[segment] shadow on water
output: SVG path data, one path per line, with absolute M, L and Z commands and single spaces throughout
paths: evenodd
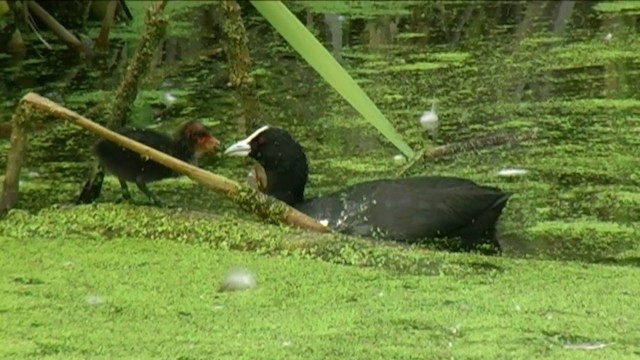
M 292 5 L 299 18 L 325 43 L 416 150 L 428 145 L 416 120 L 437 99 L 441 125 L 435 143 L 441 144 L 505 132 L 539 130 L 537 143 L 465 154 L 415 166 L 412 174 L 459 175 L 501 187 L 514 194 L 502 218 L 503 240 L 508 255 L 637 264 L 637 258 L 616 258 L 621 252 L 638 249 L 636 224 L 640 220 L 637 166 L 638 127 L 640 46 L 635 27 L 638 11 L 621 11 L 593 2 L 476 2 L 472 3 L 380 2 L 358 2 L 352 8 L 340 2 L 299 1 Z M 314 196 L 343 185 L 375 177 L 392 176 L 398 167 L 391 158 L 397 153 L 320 79 L 256 13 L 247 7 L 245 17 L 250 34 L 253 73 L 257 80 L 262 122 L 290 128 L 307 148 L 313 170 L 308 192 Z M 170 128 L 187 119 L 202 119 L 224 140 L 237 138 L 235 122 L 241 110 L 227 83 L 227 66 L 211 7 L 196 8 L 181 18 L 180 29 L 190 28 L 189 34 L 170 35 L 154 60 L 151 72 L 133 109 L 132 123 Z M 115 30 L 110 52 L 81 62 L 63 50 L 39 51 L 43 58 L 31 53 L 23 63 L 13 64 L 11 58 L 0 58 L 3 97 L 1 122 L 8 121 L 16 100 L 27 91 L 37 91 L 101 122 L 108 95 L 117 85 L 137 43 Z M 35 211 L 71 199 L 90 167 L 92 136 L 52 118 L 39 120 L 50 130 L 32 135 L 25 174 L 40 174 L 41 186 L 27 187 L 22 207 Z M 215 195 L 198 196 L 158 184 L 159 196 L 172 194 L 197 210 L 209 210 L 207 204 L 219 200 Z M 203 164 L 224 176 L 244 180 L 247 169 L 223 158 Z M 528 175 L 516 178 L 502 178 L 495 175 L 502 168 L 527 168 Z M 108 183 L 104 199 L 116 195 L 115 183 Z M 179 99 L 174 105 L 166 103 L 166 92 Z M 27 184 L 36 180 L 25 178 Z

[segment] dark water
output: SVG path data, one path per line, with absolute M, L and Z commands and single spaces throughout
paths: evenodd
M 440 123 L 437 145 L 483 136 L 537 130 L 540 135 L 536 143 L 460 155 L 417 166 L 410 172 L 468 176 L 482 182 L 499 185 L 515 194 L 503 218 L 506 246 L 516 253 L 537 253 L 554 258 L 602 259 L 635 248 L 636 224 L 640 218 L 636 151 L 638 143 L 640 111 L 638 80 L 640 56 L 635 12 L 598 12 L 597 2 L 562 2 L 487 2 L 428 4 L 376 2 L 372 5 L 323 7 L 313 2 L 293 2 L 292 9 L 339 59 L 415 150 L 427 145 L 416 120 L 437 98 Z M 290 48 L 250 6 L 243 3 L 251 44 L 251 52 L 261 108 L 260 122 L 292 128 L 311 153 L 313 174 L 308 192 L 315 195 L 349 182 L 394 174 L 397 168 L 391 159 L 397 152 L 368 125 Z M 190 30 L 191 35 L 170 35 L 158 54 L 134 109 L 133 122 L 170 127 L 187 118 L 207 119 L 222 139 L 238 138 L 237 119 L 241 111 L 233 91 L 227 85 L 227 65 L 210 7 L 203 7 L 171 20 Z M 83 61 L 59 47 L 52 51 L 40 48 L 35 40 L 23 62 L 7 57 L 0 58 L 1 123 L 9 120 L 17 100 L 28 91 L 36 91 L 81 113 L 91 112 L 98 104 L 107 104 L 137 46 L 135 38 L 115 30 L 110 51 Z M 95 138 L 56 119 L 39 119 L 49 130 L 34 135 L 26 168 L 43 174 L 47 181 L 66 181 L 70 190 L 84 178 L 91 156 L 87 150 Z M 216 170 L 227 177 L 242 178 L 247 170 L 223 161 Z M 526 168 L 530 174 L 521 178 L 499 178 L 495 173 L 502 168 Z M 48 200 L 27 201 L 28 208 L 42 208 L 73 195 L 72 190 Z M 180 103 L 167 107 L 164 93 L 175 93 Z M 102 122 L 104 111 L 97 111 L 91 118 Z M 8 148 L 3 139 L 0 148 Z

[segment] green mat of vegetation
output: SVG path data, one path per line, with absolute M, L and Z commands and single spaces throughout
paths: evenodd
M 497 271 L 458 275 L 418 276 L 368 268 L 350 267 L 295 257 L 275 257 L 214 249 L 208 245 L 119 238 L 108 241 L 28 238 L 0 238 L 2 295 L 0 299 L 0 322 L 2 326 L 1 358 L 84 359 L 294 359 L 575 359 L 590 358 L 633 359 L 640 355 L 640 323 L 637 316 L 638 268 L 541 261 L 495 259 Z M 215 292 L 225 272 L 233 265 L 245 266 L 255 273 L 259 287 L 246 292 L 224 293 Z M 448 255 L 451 261 L 476 258 L 471 255 Z M 581 348 L 608 343 L 604 348 L 591 351 Z

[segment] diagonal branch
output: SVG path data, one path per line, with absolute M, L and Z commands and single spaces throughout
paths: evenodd
M 26 3 L 29 10 L 48 26 L 51 31 L 61 40 L 66 43 L 68 47 L 79 52 L 84 52 L 91 51 L 77 37 L 70 32 L 52 16 L 43 8 L 33 0 L 28 0 Z
M 487 148 L 537 139 L 537 132 L 533 131 L 519 134 L 498 135 L 461 142 L 458 142 L 423 150 L 419 155 L 414 158 L 397 173 L 397 177 L 401 177 L 414 166 L 418 162 L 431 160 L 466 152 L 475 151 Z

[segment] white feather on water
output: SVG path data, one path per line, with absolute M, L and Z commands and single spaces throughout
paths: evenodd
M 435 102 L 433 101 L 431 109 L 423 113 L 419 120 L 421 126 L 422 126 L 423 130 L 433 132 L 437 130 L 438 126 L 438 115 L 437 115 Z
M 521 176 L 527 174 L 529 171 L 525 169 L 511 168 L 506 168 L 498 171 L 496 175 L 505 177 L 509 176 Z
M 431 136 L 432 140 L 435 140 L 437 136 L 439 124 L 439 120 L 438 115 L 436 111 L 436 101 L 433 101 L 430 111 L 426 111 L 420 116 L 419 122 L 424 132 L 426 132 Z
M 232 291 L 239 291 L 251 289 L 255 288 L 257 284 L 254 275 L 248 270 L 244 268 L 236 267 L 229 270 L 219 287 L 219 292 Z
M 402 163 L 406 162 L 406 157 L 404 155 L 398 154 L 393 157 L 394 162 L 398 163 Z
M 565 349 L 572 350 L 597 350 L 605 348 L 607 346 L 612 345 L 607 343 L 601 342 L 586 342 L 584 343 L 567 343 L 563 345 L 564 350 Z
M 168 92 L 167 91 L 164 95 L 164 99 L 163 99 L 166 106 L 168 107 L 174 104 L 177 100 L 177 99 L 175 96 Z
M 98 295 L 88 295 L 85 297 L 85 301 L 90 305 L 95 306 L 103 304 L 105 302 L 103 297 Z

